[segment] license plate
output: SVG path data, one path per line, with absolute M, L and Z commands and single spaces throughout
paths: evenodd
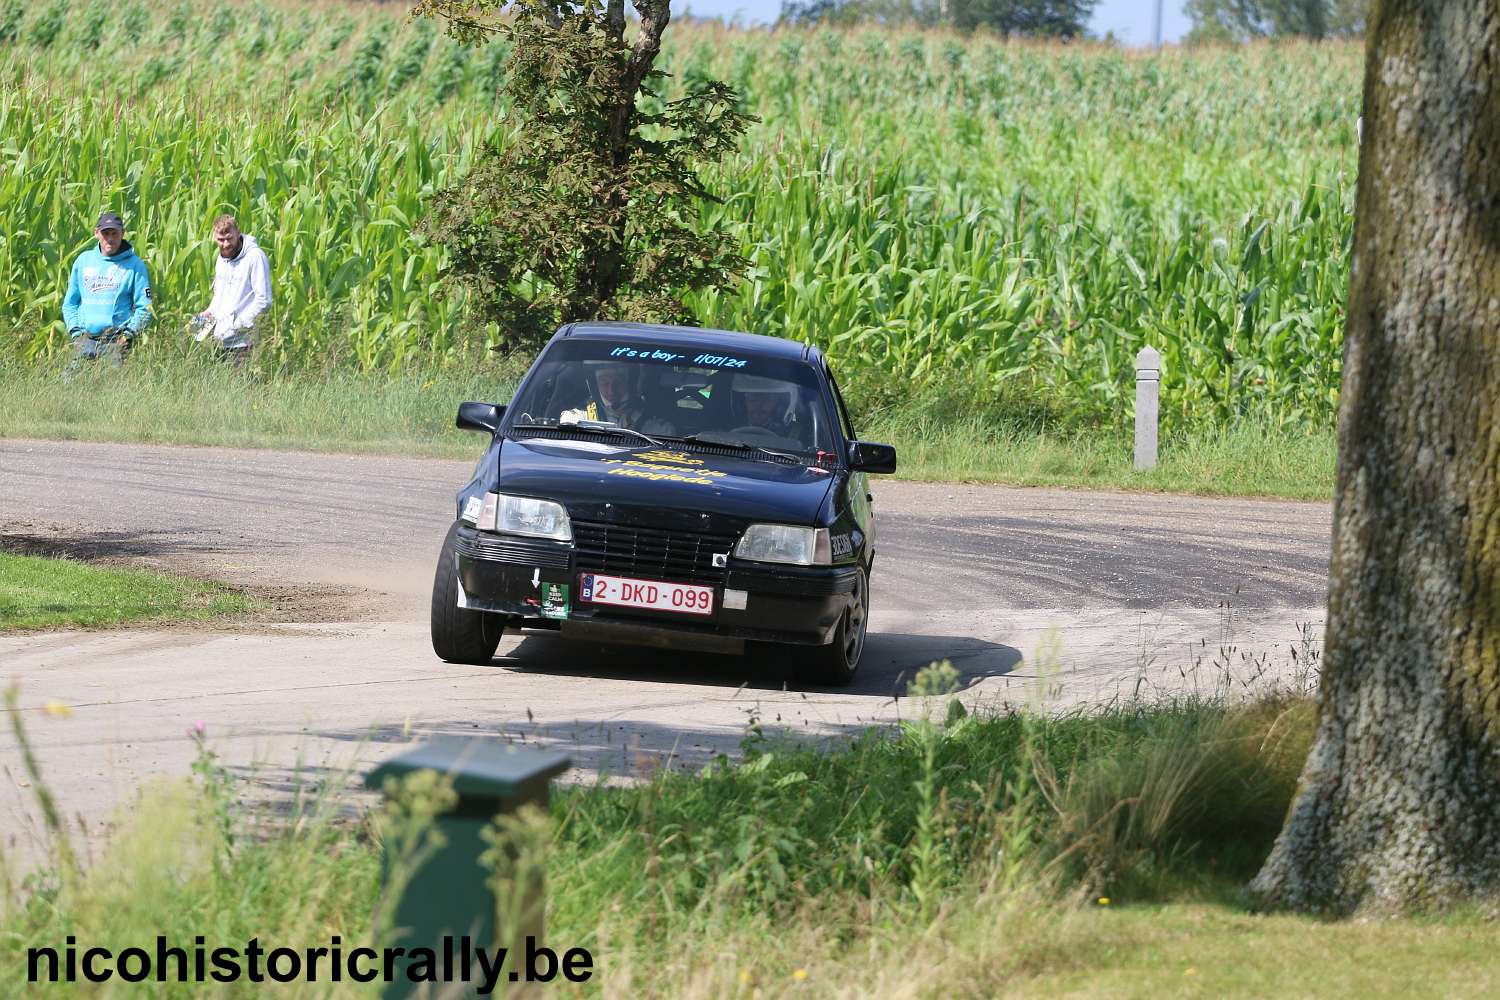
M 712 587 L 696 585 L 667 583 L 584 573 L 580 578 L 579 601 L 585 602 L 709 616 L 713 613 L 714 591 Z

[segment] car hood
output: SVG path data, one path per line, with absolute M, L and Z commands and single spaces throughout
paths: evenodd
M 499 458 L 499 491 L 556 500 L 570 506 L 606 503 L 623 506 L 703 511 L 756 521 L 814 524 L 834 477 L 829 471 L 797 465 L 664 449 L 623 447 L 602 442 L 535 438 L 518 441 L 505 438 Z

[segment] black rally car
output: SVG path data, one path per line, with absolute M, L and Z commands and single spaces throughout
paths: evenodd
M 780 644 L 800 662 L 809 680 L 845 684 L 853 677 L 865 643 L 875 532 L 867 474 L 894 472 L 896 455 L 891 446 L 858 441 L 828 364 L 816 348 L 778 338 L 697 328 L 582 322 L 559 329 L 532 366 L 508 407 L 470 402 L 459 407 L 458 426 L 494 435 L 472 478 L 458 493 L 456 515 L 437 563 L 430 629 L 436 655 L 451 662 L 489 662 L 505 627 L 541 627 L 592 640 L 741 652 L 746 641 Z

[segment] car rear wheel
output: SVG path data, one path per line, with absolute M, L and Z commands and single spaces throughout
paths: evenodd
M 847 685 L 853 680 L 864 649 L 868 623 L 869 602 L 867 571 L 862 567 L 858 572 L 848 607 L 841 618 L 830 644 L 806 649 L 804 674 L 811 682 L 834 686 Z
M 442 660 L 453 663 L 488 664 L 492 659 L 504 630 L 504 617 L 498 614 L 467 609 L 458 606 L 459 587 L 455 547 L 457 528 L 456 522 L 449 530 L 443 544 L 435 574 L 431 605 L 431 635 L 434 652 Z

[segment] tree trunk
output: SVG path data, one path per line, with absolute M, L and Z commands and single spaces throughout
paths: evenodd
M 631 156 L 635 149 L 633 135 L 637 101 L 643 84 L 660 52 L 661 38 L 671 18 L 670 0 L 633 0 L 639 21 L 635 42 L 629 48 L 617 87 L 616 103 L 612 110 L 609 132 L 611 162 L 616 178 L 628 176 Z M 616 184 L 607 195 L 606 210 L 613 222 L 611 235 L 600 243 L 600 252 L 593 258 L 588 282 L 593 316 L 599 316 L 630 277 L 627 255 L 628 193 L 622 184 Z M 623 0 L 617 0 L 622 14 L 615 37 L 623 43 Z
M 1339 443 L 1339 461 L 1319 728 L 1283 831 L 1250 890 L 1265 905 L 1340 911 L 1412 909 L 1495 893 L 1500 887 L 1500 95 L 1500 11 L 1495 0 L 1380 0 L 1370 18 Z

